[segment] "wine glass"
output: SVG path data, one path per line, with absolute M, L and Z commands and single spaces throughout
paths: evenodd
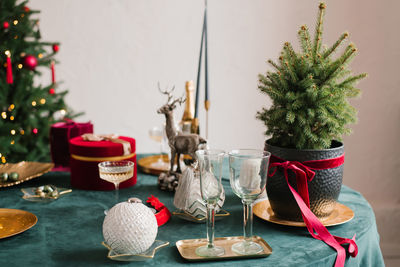
M 163 161 L 163 156 L 162 158 L 163 152 L 163 141 L 165 141 L 164 129 L 163 127 L 158 127 L 156 126 L 149 130 L 149 136 L 150 138 L 158 143 L 159 143 L 160 149 L 160 156 L 159 156 L 157 161 L 152 163 L 151 166 L 155 168 L 164 169 L 168 169 L 169 165 L 169 163 Z
M 230 183 L 234 193 L 241 199 L 244 207 L 244 219 L 243 223 L 244 237 L 244 241 L 232 245 L 232 251 L 242 255 L 250 255 L 259 253 L 264 250 L 260 245 L 253 241 L 252 227 L 253 223 L 253 214 L 252 209 L 253 203 L 257 198 L 261 194 L 265 191 L 269 160 L 271 154 L 261 150 L 242 149 L 238 150 L 234 150 L 229 153 Z
M 196 254 L 203 257 L 214 257 L 223 255 L 225 252 L 224 248 L 220 247 L 214 245 L 214 230 L 215 208 L 220 197 L 222 190 L 221 178 L 222 176 L 222 164 L 225 153 L 221 150 L 199 150 L 195 152 L 198 159 L 200 178 L 200 189 L 202 198 L 206 205 L 207 211 L 207 245 L 196 248 Z
M 133 176 L 133 169 L 134 163 L 130 161 L 106 161 L 98 164 L 99 170 L 99 174 L 100 178 L 106 181 L 113 183 L 115 187 L 115 202 L 118 203 L 119 201 L 119 185 L 120 183 L 129 179 Z M 107 214 L 107 210 L 104 210 L 105 214 Z

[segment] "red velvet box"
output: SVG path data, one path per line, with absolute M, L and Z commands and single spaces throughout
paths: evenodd
M 71 176 L 71 185 L 76 188 L 88 190 L 114 190 L 114 184 L 101 179 L 99 175 L 98 163 L 105 161 L 113 161 L 128 160 L 134 162 L 134 174 L 132 178 L 121 183 L 119 188 L 127 188 L 135 185 L 137 180 L 136 147 L 135 139 L 128 137 L 121 136 L 117 138 L 126 141 L 130 143 L 131 150 L 129 154 L 124 155 L 123 144 L 111 141 L 85 141 L 79 136 L 69 140 Z
M 93 125 L 91 122 L 83 123 L 77 123 L 71 120 L 64 122 L 59 122 L 52 125 L 50 131 L 50 140 L 51 154 L 53 162 L 57 165 L 68 166 L 70 158 L 69 149 L 69 140 L 74 137 L 80 136 L 86 133 L 93 133 Z

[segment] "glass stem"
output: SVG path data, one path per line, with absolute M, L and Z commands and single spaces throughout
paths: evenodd
M 243 205 L 244 217 L 243 225 L 244 237 L 245 241 L 248 242 L 252 241 L 253 233 L 252 229 L 253 225 L 253 217 L 252 206 L 252 202 L 250 202 L 242 200 Z
M 115 199 L 116 205 L 119 201 L 119 183 L 114 183 L 115 187 Z
M 213 248 L 214 246 L 214 225 L 215 213 L 215 209 L 214 205 L 211 205 L 207 204 L 207 238 L 208 242 L 207 247 L 209 248 Z

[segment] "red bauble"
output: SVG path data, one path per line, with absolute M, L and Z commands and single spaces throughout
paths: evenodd
M 38 132 L 38 130 L 39 129 L 35 128 L 32 130 L 33 134 L 37 134 Z
M 59 51 L 59 45 L 55 44 L 52 46 L 53 52 L 55 52 L 55 53 Z
M 24 6 L 23 9 L 25 12 L 29 12 L 30 10 L 30 8 L 26 6 Z
M 49 94 L 51 94 L 51 95 L 55 94 L 55 89 L 54 88 L 50 88 L 49 90 Z
M 38 63 L 36 57 L 32 55 L 26 55 L 23 60 L 23 63 L 24 67 L 29 69 L 30 70 L 34 70 L 36 67 Z
M 8 29 L 9 27 L 9 22 L 5 21 L 4 23 L 3 21 L 3 27 L 4 29 Z

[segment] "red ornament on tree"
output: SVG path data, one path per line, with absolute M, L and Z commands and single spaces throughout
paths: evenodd
M 24 67 L 28 68 L 30 70 L 34 70 L 36 67 L 38 63 L 36 57 L 32 55 L 28 55 L 24 57 L 23 63 Z
M 51 94 L 51 95 L 55 94 L 55 89 L 54 88 L 50 88 L 49 90 L 49 94 Z
M 3 21 L 3 27 L 4 29 L 8 29 L 9 27 L 9 22 L 5 21 L 4 23 Z
M 54 53 L 55 53 L 59 51 L 59 45 L 56 44 L 55 43 L 52 47 Z
M 37 134 L 38 132 L 38 130 L 39 129 L 35 128 L 32 130 L 33 134 Z
M 29 12 L 30 10 L 30 8 L 26 6 L 24 6 L 23 9 L 25 12 Z

